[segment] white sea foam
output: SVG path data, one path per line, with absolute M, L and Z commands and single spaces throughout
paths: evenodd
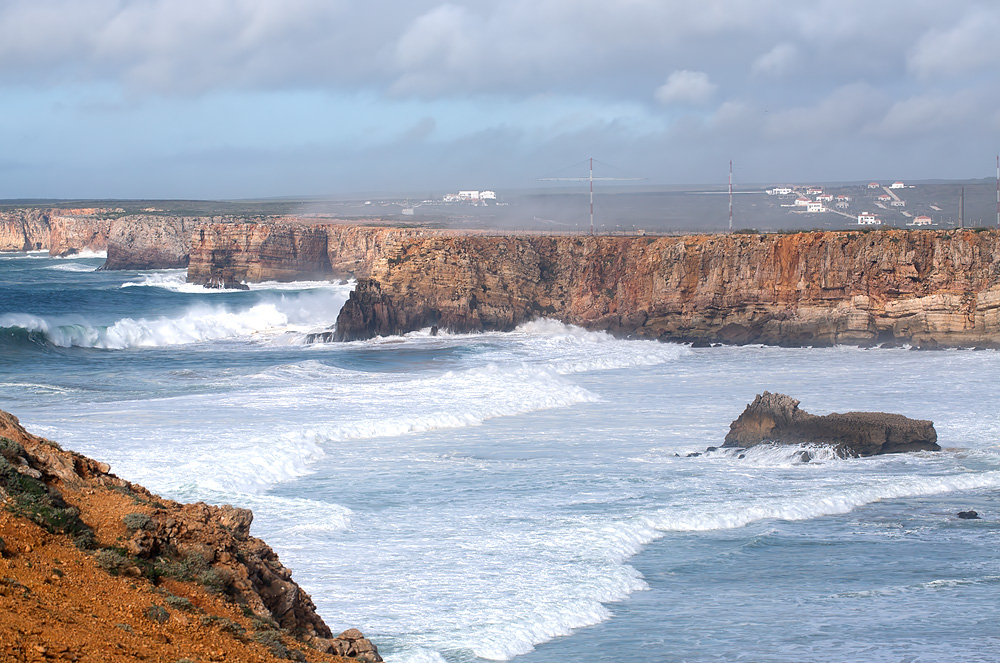
M 57 346 L 108 349 L 169 346 L 223 339 L 246 337 L 264 333 L 272 334 L 292 330 L 332 324 L 346 297 L 336 293 L 318 292 L 276 297 L 246 308 L 233 310 L 220 305 L 197 304 L 178 317 L 163 317 L 148 319 L 123 318 L 108 326 L 96 326 L 81 320 L 57 320 L 26 314 L 7 314 L 0 316 L 0 327 L 17 327 L 43 333 L 48 341 Z
M 154 287 L 187 294 L 229 294 L 238 293 L 244 291 L 216 288 L 207 288 L 201 285 L 187 282 L 186 270 L 161 270 L 142 274 L 137 280 L 122 283 L 121 288 L 142 287 Z M 324 289 L 334 291 L 353 290 L 354 282 L 308 281 L 280 282 L 269 281 L 257 283 L 248 283 L 249 291 L 296 291 Z
M 699 506 L 694 513 L 691 509 L 665 509 L 650 517 L 647 524 L 656 530 L 689 532 L 739 528 L 758 521 L 773 519 L 795 521 L 848 513 L 861 506 L 883 500 L 925 496 L 989 488 L 1000 488 L 1000 470 L 987 472 L 935 477 L 910 477 L 844 486 L 822 486 L 817 489 L 803 491 L 798 495 L 752 500 L 740 500 L 714 505 Z
M 58 259 L 63 260 L 86 259 L 107 259 L 107 251 L 97 251 L 89 249 L 83 249 L 69 255 L 59 256 L 52 256 Z
M 61 263 L 63 264 L 58 264 L 47 267 L 47 269 L 58 271 L 83 273 L 86 272 L 95 272 L 97 267 L 73 263 Z

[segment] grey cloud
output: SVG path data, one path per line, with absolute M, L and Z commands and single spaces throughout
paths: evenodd
M 964 16 L 955 24 L 945 29 L 935 27 L 923 35 L 910 51 L 908 61 L 909 68 L 920 77 L 926 79 L 967 74 L 991 65 L 995 66 L 1000 57 L 1000 42 L 997 38 L 1000 27 L 1000 7 L 995 5 L 987 8 L 981 8 Z

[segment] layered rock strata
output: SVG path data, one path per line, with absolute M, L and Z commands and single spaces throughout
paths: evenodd
M 140 215 L 129 215 L 114 220 L 110 227 L 107 244 L 107 259 L 101 270 L 126 270 L 183 268 L 188 265 L 192 234 L 198 227 L 223 220 L 218 217 L 183 217 Z
M 48 210 L 28 209 L 17 209 L 7 212 L 0 212 L 0 251 L 33 251 L 49 249 L 49 214 Z
M 446 231 L 338 224 L 312 224 L 284 222 L 265 224 L 237 223 L 204 225 L 192 234 L 188 281 L 214 287 L 231 287 L 244 282 L 279 281 L 360 277 L 368 276 L 373 263 L 386 254 L 395 255 L 408 244 Z
M 115 576 L 129 577 L 133 590 L 141 580 L 171 588 L 162 595 L 178 597 L 178 592 L 188 596 L 168 604 L 189 611 L 212 604 L 211 596 L 224 597 L 239 610 L 228 610 L 229 619 L 205 613 L 199 620 L 204 627 L 226 622 L 228 631 L 239 637 L 248 628 L 233 621 L 232 612 L 241 613 L 259 632 L 256 641 L 270 645 L 273 651 L 288 651 L 284 643 L 289 637 L 317 651 L 375 662 L 381 660 L 374 645 L 354 628 L 335 637 L 319 615 L 310 596 L 292 580 L 290 572 L 266 543 L 248 534 L 253 515 L 248 509 L 203 504 L 182 504 L 164 499 L 110 473 L 107 465 L 60 448 L 56 444 L 27 432 L 11 414 L 0 411 L 0 503 L 8 512 L 39 525 L 55 537 L 71 538 L 78 550 L 89 551 L 98 566 Z M 12 594 L 6 589 L 12 582 L 30 592 L 29 575 L 34 565 L 51 561 L 33 558 L 23 569 L 15 560 L 1 562 L 10 576 L 0 583 L 0 605 Z M 96 607 L 75 607 L 63 591 L 52 608 L 72 621 L 85 621 Z M 141 616 L 124 609 L 113 618 L 145 624 L 143 617 L 163 624 L 171 619 L 169 610 L 155 604 Z M 0 548 L 0 558 L 32 553 L 32 544 L 16 544 L 9 534 Z M 179 616 L 175 637 L 202 639 L 188 617 Z M 77 582 L 84 582 L 87 564 L 81 560 L 73 567 Z M 0 617 L 0 642 L 12 639 L 7 621 Z M 2 522 L 3 533 L 25 530 L 23 524 Z M 45 641 L 47 634 L 39 628 L 33 640 L 36 645 Z M 88 597 L 74 597 L 84 603 Z
M 867 456 L 917 451 L 940 451 L 932 421 L 911 419 L 898 414 L 875 412 L 858 412 L 838 413 L 822 416 L 814 415 L 799 409 L 799 401 L 785 395 L 763 391 L 731 425 L 723 446 L 745 448 L 767 443 L 782 444 L 815 444 L 833 447 L 841 456 Z
M 368 279 L 362 279 L 338 318 L 336 339 L 347 340 L 399 334 L 435 325 L 455 331 L 508 330 L 532 318 L 547 317 L 594 330 L 608 330 L 616 335 L 677 341 L 801 345 L 911 343 L 920 346 L 996 346 L 1000 340 L 1000 235 L 996 232 L 881 231 L 877 232 L 816 232 L 780 235 L 715 235 L 678 237 L 474 236 L 413 238 L 375 258 Z

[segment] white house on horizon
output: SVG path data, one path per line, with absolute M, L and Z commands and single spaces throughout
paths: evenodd
M 864 212 L 858 215 L 858 225 L 881 225 L 881 220 L 874 214 L 868 212 Z
M 900 181 L 894 181 L 890 186 L 891 189 L 901 189 L 905 188 L 905 186 L 904 182 Z

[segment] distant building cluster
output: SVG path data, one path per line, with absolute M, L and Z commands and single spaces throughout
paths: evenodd
M 443 202 L 472 202 L 477 203 L 481 201 L 496 200 L 497 196 L 494 191 L 486 190 L 482 191 L 474 190 L 466 190 L 455 193 L 444 194 Z
M 856 220 L 858 225 L 881 225 L 882 221 L 876 214 L 868 212 L 853 215 L 847 211 L 851 206 L 852 199 L 849 195 L 825 193 L 822 188 L 814 186 L 780 186 L 765 190 L 768 195 L 781 197 L 796 196 L 791 204 L 786 206 L 798 208 L 803 212 L 812 213 L 833 212 Z M 883 190 L 886 192 L 874 197 L 879 207 L 887 209 L 886 204 L 895 208 L 906 208 L 906 202 L 897 196 L 893 190 L 909 188 L 903 181 L 896 181 L 886 187 L 877 182 L 871 182 L 866 185 L 869 190 Z M 932 225 L 928 216 L 918 216 L 908 225 Z

